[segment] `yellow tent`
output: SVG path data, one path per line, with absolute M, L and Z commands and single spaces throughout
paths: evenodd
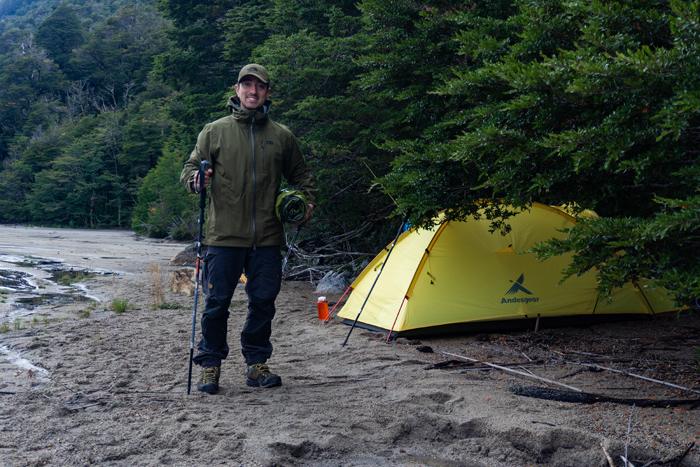
M 378 254 L 351 285 L 352 292 L 338 316 L 353 323 L 359 313 L 358 326 L 400 334 L 433 332 L 456 328 L 477 329 L 479 323 L 522 324 L 524 319 L 567 317 L 586 315 L 653 314 L 678 308 L 664 291 L 644 284 L 629 284 L 614 291 L 611 302 L 597 299 L 595 274 L 591 272 L 579 277 L 572 277 L 559 286 L 563 271 L 570 261 L 571 255 L 550 258 L 543 262 L 536 260 L 534 253 L 518 254 L 547 239 L 565 235 L 556 230 L 574 226 L 576 220 L 561 209 L 534 203 L 530 210 L 525 210 L 509 220 L 512 230 L 506 235 L 489 232 L 491 221 L 470 219 L 466 222 L 448 221 L 430 230 L 412 229 L 401 234 L 385 265 L 390 246 Z M 381 275 L 372 289 L 380 269 Z

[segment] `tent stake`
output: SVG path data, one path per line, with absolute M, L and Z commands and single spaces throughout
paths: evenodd
M 366 304 L 389 258 L 399 237 L 404 230 L 404 228 L 407 223 L 409 219 L 408 213 L 400 226 L 395 237 L 393 242 L 373 283 L 353 323 L 349 332 L 341 346 L 345 346 Z

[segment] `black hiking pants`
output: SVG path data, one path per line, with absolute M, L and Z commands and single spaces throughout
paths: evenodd
M 266 362 L 273 352 L 273 347 L 270 341 L 271 331 L 271 323 L 275 314 L 275 300 L 281 288 L 281 256 L 280 247 L 260 247 L 254 248 L 220 247 L 209 246 L 204 259 L 204 266 L 202 270 L 202 289 L 206 296 L 206 304 L 201 317 L 202 338 L 197 345 L 198 354 L 193 359 L 194 363 L 204 366 L 220 366 L 222 360 L 228 357 L 227 328 L 230 302 L 241 275 L 244 271 L 247 279 L 245 288 L 248 298 L 248 309 L 247 318 L 241 332 L 241 350 L 247 365 Z

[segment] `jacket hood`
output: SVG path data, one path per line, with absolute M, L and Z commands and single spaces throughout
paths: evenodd
M 240 99 L 236 96 L 230 96 L 227 106 L 228 109 L 232 114 L 236 120 L 247 123 L 253 120 L 258 123 L 262 123 L 266 120 L 272 104 L 270 100 L 265 101 L 261 107 L 255 110 L 251 110 L 244 108 L 240 105 Z

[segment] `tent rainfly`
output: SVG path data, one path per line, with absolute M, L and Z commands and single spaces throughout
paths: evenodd
M 665 290 L 652 287 L 646 282 L 630 283 L 613 291 L 611 302 L 597 299 L 595 272 L 590 272 L 578 277 L 571 277 L 561 284 L 562 272 L 572 259 L 570 254 L 538 261 L 533 253 L 523 253 L 538 243 L 554 237 L 565 236 L 558 230 L 574 226 L 576 219 L 559 208 L 534 203 L 530 209 L 520 212 L 509 220 L 512 230 L 506 235 L 488 232 L 492 224 L 489 220 L 446 221 L 430 230 L 411 229 L 401 234 L 388 261 L 384 264 L 389 247 L 378 254 L 351 285 L 352 292 L 338 316 L 348 324 L 358 319 L 357 326 L 387 332 L 391 335 L 430 334 L 461 330 L 500 329 L 511 326 L 527 326 L 540 319 L 570 318 L 595 315 L 613 318 L 649 315 L 678 309 Z M 368 294 L 376 278 L 376 283 L 368 299 Z

